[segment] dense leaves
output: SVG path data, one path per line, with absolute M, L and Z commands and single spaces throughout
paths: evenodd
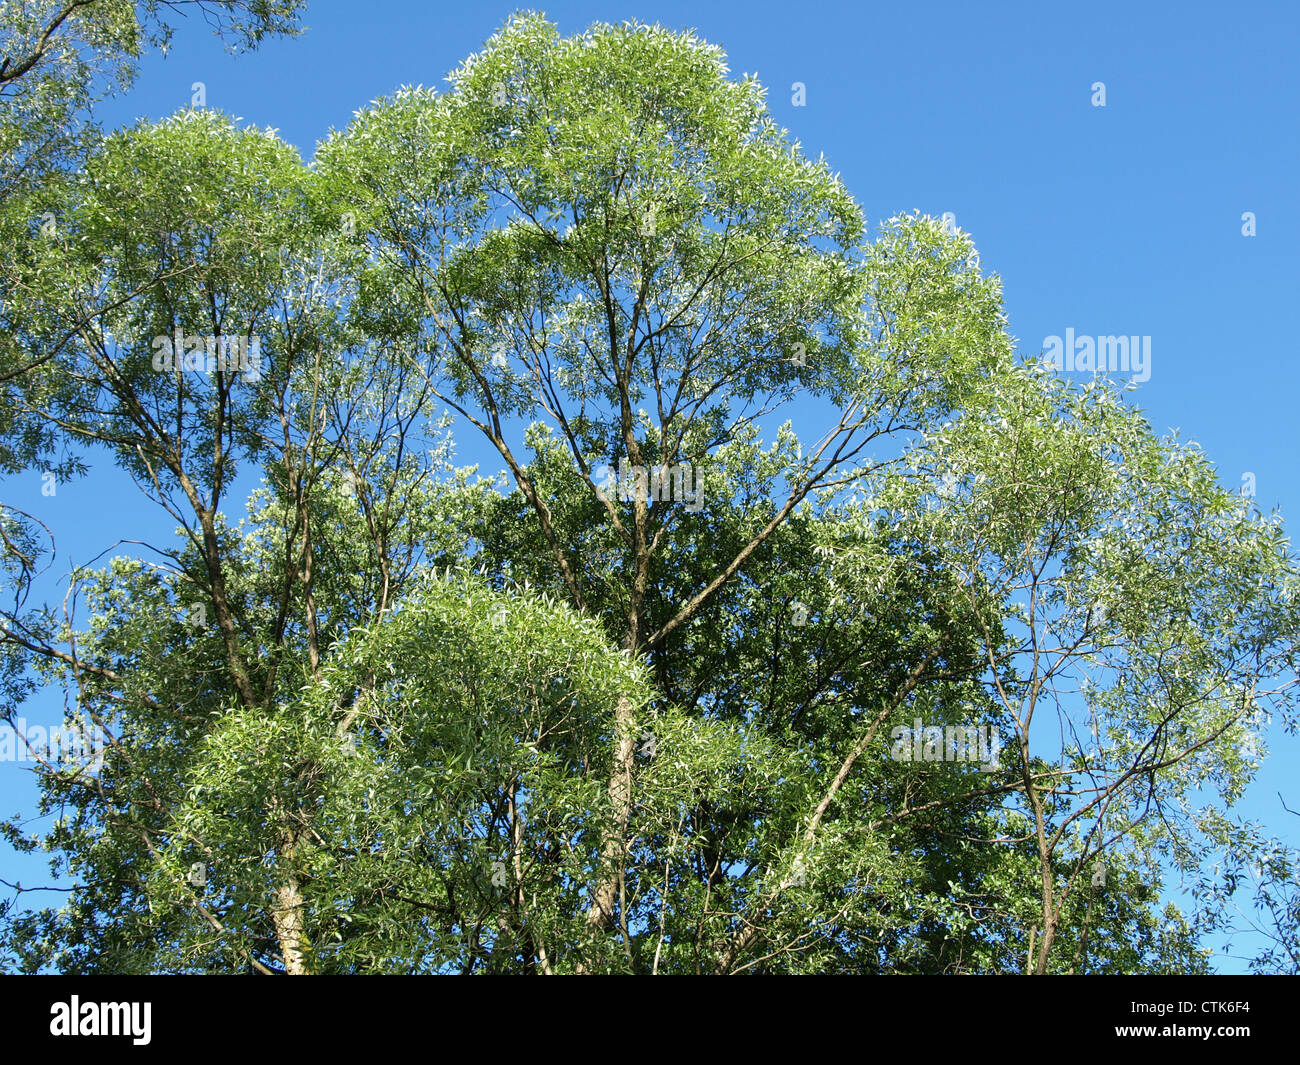
M 76 885 L 62 909 L 8 914 L 3 953 L 14 966 L 75 971 L 923 973 L 1204 972 L 1200 933 L 1224 926 L 1214 851 L 1227 846 L 1267 864 L 1263 905 L 1294 925 L 1291 857 L 1230 815 L 1258 763 L 1268 714 L 1292 728 L 1297 571 L 1279 522 L 1245 507 L 1193 447 L 1155 436 L 1119 386 L 1101 380 L 1078 388 L 1014 354 L 996 276 L 984 272 L 970 239 L 920 215 L 888 219 L 873 236 L 844 184 L 772 122 L 755 78 L 732 80 L 718 48 L 659 27 L 598 25 L 567 39 L 541 17 L 521 15 L 453 73 L 448 93 L 410 87 L 372 104 L 322 142 L 309 166 L 275 136 L 197 110 L 112 135 L 60 189 L 60 229 L 13 262 L 22 309 L 14 340 L 30 360 L 11 408 L 28 453 L 78 442 L 125 470 L 179 525 L 177 543 L 72 579 L 86 605 L 75 633 L 48 609 L 9 610 L 2 639 L 15 707 L 40 681 L 66 689 L 76 718 L 113 736 L 102 767 L 43 771 L 43 805 L 63 816 L 40 842 L 7 825 L 14 846 L 46 846 Z M 260 341 L 258 369 L 154 364 L 176 333 Z M 501 455 L 502 481 L 454 465 L 451 426 Z M 18 582 L 40 545 L 14 524 L 5 563 Z M 240 473 L 261 475 L 238 527 L 225 517 Z M 1207 881 L 1188 912 L 1161 901 L 1179 876 Z M 1294 967 L 1294 934 L 1283 928 L 1263 968 Z

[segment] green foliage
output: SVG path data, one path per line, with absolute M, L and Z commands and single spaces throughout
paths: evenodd
M 1293 859 L 1229 815 L 1257 765 L 1267 714 L 1293 727 L 1297 570 L 1279 521 L 1246 508 L 1193 446 L 1157 437 L 1121 391 L 1101 381 L 1079 389 L 1014 356 L 996 276 L 984 273 L 970 239 L 916 214 L 884 221 L 874 237 L 841 181 L 773 123 L 756 79 L 732 80 L 718 48 L 659 27 L 598 25 L 567 39 L 540 16 L 520 15 L 453 73 L 448 93 L 410 87 L 374 103 L 321 143 L 309 167 L 274 135 L 193 110 L 107 137 L 76 180 L 42 184 L 61 221 L 52 239 L 28 238 L 6 267 L 21 320 L 9 466 L 70 442 L 95 442 L 178 522 L 178 537 L 153 566 L 129 558 L 72 578 L 90 619 L 75 633 L 50 609 L 9 610 L 1 642 L 14 706 L 40 681 L 65 687 L 76 715 L 114 736 L 99 772 L 43 771 L 44 809 L 64 814 L 41 841 L 4 825 L 13 846 L 46 847 L 77 886 L 60 910 L 6 913 L 0 955 L 22 970 L 223 972 L 1060 973 L 1205 972 L 1200 936 L 1224 925 L 1222 892 L 1185 913 L 1161 900 L 1173 873 L 1203 876 L 1215 847 L 1267 862 L 1263 905 L 1294 926 Z M 260 336 L 263 373 L 154 369 L 155 340 L 176 332 Z M 606 490 L 599 470 L 690 468 L 702 505 Z M 910 758 L 916 728 L 996 737 L 995 757 Z M 506 463 L 504 483 L 453 465 L 450 426 L 480 433 Z M 5 525 L 7 574 L 21 585 L 41 542 L 17 520 Z M 768 418 L 798 393 L 825 422 L 808 439 Z M 224 517 L 237 471 L 263 474 L 238 527 Z M 1263 967 L 1284 967 L 1295 938 L 1284 928 Z

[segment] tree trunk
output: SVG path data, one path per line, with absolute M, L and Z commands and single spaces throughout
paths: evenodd
M 305 907 L 298 880 L 290 868 L 294 855 L 296 841 L 291 837 L 287 837 L 281 851 L 281 860 L 284 867 L 283 880 L 276 890 L 276 905 L 273 911 L 273 921 L 282 956 L 285 972 L 290 975 L 304 975 L 309 974 L 304 952 L 307 940 L 303 915 Z
M 608 788 L 611 810 L 611 823 L 602 834 L 601 863 L 593 888 L 587 918 L 589 926 L 606 929 L 613 923 L 616 898 L 623 873 L 626 827 L 631 811 L 632 784 L 631 777 L 636 741 L 632 708 L 627 698 L 621 697 L 615 711 L 616 741 Z

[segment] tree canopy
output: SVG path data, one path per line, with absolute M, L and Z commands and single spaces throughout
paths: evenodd
M 1103 378 L 1077 385 L 1014 350 L 997 276 L 984 269 L 971 239 L 917 213 L 869 226 L 841 179 L 774 123 L 755 77 L 732 78 L 719 47 L 660 26 L 599 24 L 568 38 L 540 15 L 517 15 L 450 76 L 448 92 L 403 87 L 322 140 L 309 163 L 279 137 L 202 108 L 95 137 L 75 170 L 54 166 L 4 210 L 2 456 L 11 471 L 63 454 L 67 475 L 110 460 L 177 523 L 176 541 L 72 576 L 82 620 L 29 600 L 43 530 L 5 508 L 4 697 L 12 713 L 42 683 L 68 691 L 70 720 L 110 736 L 101 766 L 48 763 L 40 775 L 43 809 L 65 811 L 43 840 L 4 825 L 12 846 L 48 849 L 75 886 L 62 908 L 8 914 L 0 953 L 13 967 L 74 972 L 1007 973 L 1204 972 L 1225 847 L 1293 883 L 1296 857 L 1231 815 L 1259 760 L 1269 714 L 1293 728 L 1297 568 L 1280 522 L 1226 489 L 1198 448 L 1154 433 L 1122 387 Z M 79 30 L 109 55 L 135 56 L 153 5 L 101 4 Z M 247 43 L 291 28 L 296 3 L 211 4 Z M 1295 898 L 1279 888 L 1278 948 L 1260 965 L 1295 971 Z M 501 456 L 504 480 L 456 465 L 453 431 Z M 1185 911 L 1161 898 L 1172 875 L 1197 881 L 1206 905 Z M 0 114 L 0 129 L 23 127 L 31 100 Z M 23 17 L 0 7 L 0 23 L 29 35 Z

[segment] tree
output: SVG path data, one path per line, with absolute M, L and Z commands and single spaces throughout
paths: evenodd
M 54 175 L 72 170 L 93 142 L 94 125 L 89 121 L 91 105 L 106 95 L 130 88 L 139 60 L 148 48 L 168 49 L 175 30 L 168 17 L 199 14 L 234 51 L 255 49 L 267 36 L 297 35 L 301 0 L 15 0 L 7 0 L 0 8 L 0 99 L 4 106 L 0 122 L 0 198 L 6 201 L 46 184 Z
M 0 471 L 8 475 L 31 469 L 47 469 L 62 481 L 85 471 L 76 449 L 49 425 L 20 416 L 23 405 L 44 403 L 65 384 L 49 365 L 90 319 L 51 323 L 44 310 L 52 288 L 62 282 L 47 272 L 59 264 L 48 249 L 68 239 L 63 215 L 79 170 L 103 135 L 93 119 L 93 104 L 131 87 L 140 58 L 150 49 L 168 50 L 177 17 L 200 16 L 233 51 L 254 50 L 267 36 L 296 35 L 303 0 L 5 0 L 0 5 L 0 384 L 6 402 L 0 405 Z M 29 516 L 13 507 L 0 507 L 0 530 L 9 545 L 5 563 L 16 565 L 15 583 L 24 588 L 31 578 L 30 565 L 49 536 Z M 109 310 L 106 304 L 92 303 L 86 311 Z
M 919 215 L 888 220 L 874 240 L 842 182 L 774 126 L 754 78 L 731 81 L 719 49 L 660 27 L 599 25 L 567 40 L 539 16 L 517 16 L 454 74 L 450 93 L 403 89 L 321 143 L 310 170 L 273 136 L 194 113 L 118 135 L 98 153 L 68 215 L 73 239 L 50 250 L 65 282 L 40 304 L 53 329 L 86 319 L 60 366 L 77 387 L 24 410 L 38 424 L 103 443 L 185 530 L 160 572 L 127 560 L 75 580 L 89 592 L 92 626 L 76 635 L 49 617 L 13 618 L 4 644 L 57 676 L 116 738 L 98 776 L 46 773 L 47 799 L 79 811 L 51 840 L 82 883 L 66 910 L 10 918 L 14 964 L 84 970 L 631 972 L 1072 972 L 1204 971 L 1193 922 L 1157 902 L 1167 866 L 1194 867 L 1192 791 L 1215 790 L 1227 808 L 1252 772 L 1240 753 L 1267 707 L 1291 721 L 1296 572 L 1278 521 L 1246 511 L 1195 450 L 1157 437 L 1112 385 L 1072 386 L 1013 353 L 996 278 L 981 271 L 971 240 Z M 152 369 L 151 346 L 201 320 L 213 337 L 259 334 L 267 357 L 261 379 Z M 502 455 L 507 482 L 482 481 L 451 464 L 441 408 Z M 257 464 L 266 479 L 242 531 L 228 527 L 221 506 L 239 463 Z M 184 188 L 136 179 L 178 155 L 241 160 Z M 195 602 L 213 614 L 211 627 L 185 625 L 176 613 Z M 781 407 L 822 422 L 806 444 Z M 195 862 L 211 875 L 200 891 L 185 878 Z

